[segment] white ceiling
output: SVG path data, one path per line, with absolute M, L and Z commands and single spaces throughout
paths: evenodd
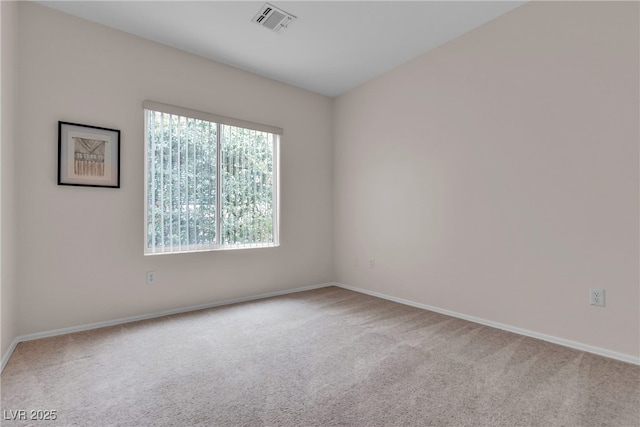
M 271 0 L 270 3 L 298 17 L 281 33 L 275 33 L 250 21 L 265 2 L 261 1 L 37 1 L 37 3 L 186 51 L 287 83 L 329 96 L 336 96 L 403 63 L 447 42 L 525 3 L 525 1 L 293 1 Z

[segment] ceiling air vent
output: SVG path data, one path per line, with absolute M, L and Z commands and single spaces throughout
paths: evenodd
M 275 32 L 281 32 L 287 28 L 288 24 L 296 18 L 296 17 L 268 3 L 266 3 L 254 17 L 252 21 L 262 26 Z

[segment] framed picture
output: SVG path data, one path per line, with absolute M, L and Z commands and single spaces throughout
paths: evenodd
M 58 185 L 64 185 L 120 188 L 120 130 L 58 121 Z

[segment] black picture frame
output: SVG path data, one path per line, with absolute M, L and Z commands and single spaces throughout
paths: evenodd
M 97 187 L 120 188 L 120 130 L 68 122 L 58 121 L 58 185 Z

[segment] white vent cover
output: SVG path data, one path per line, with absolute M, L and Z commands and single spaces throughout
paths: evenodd
M 262 26 L 275 32 L 280 32 L 287 28 L 288 24 L 296 18 L 296 17 L 268 3 L 267 2 L 253 18 L 252 21 Z

